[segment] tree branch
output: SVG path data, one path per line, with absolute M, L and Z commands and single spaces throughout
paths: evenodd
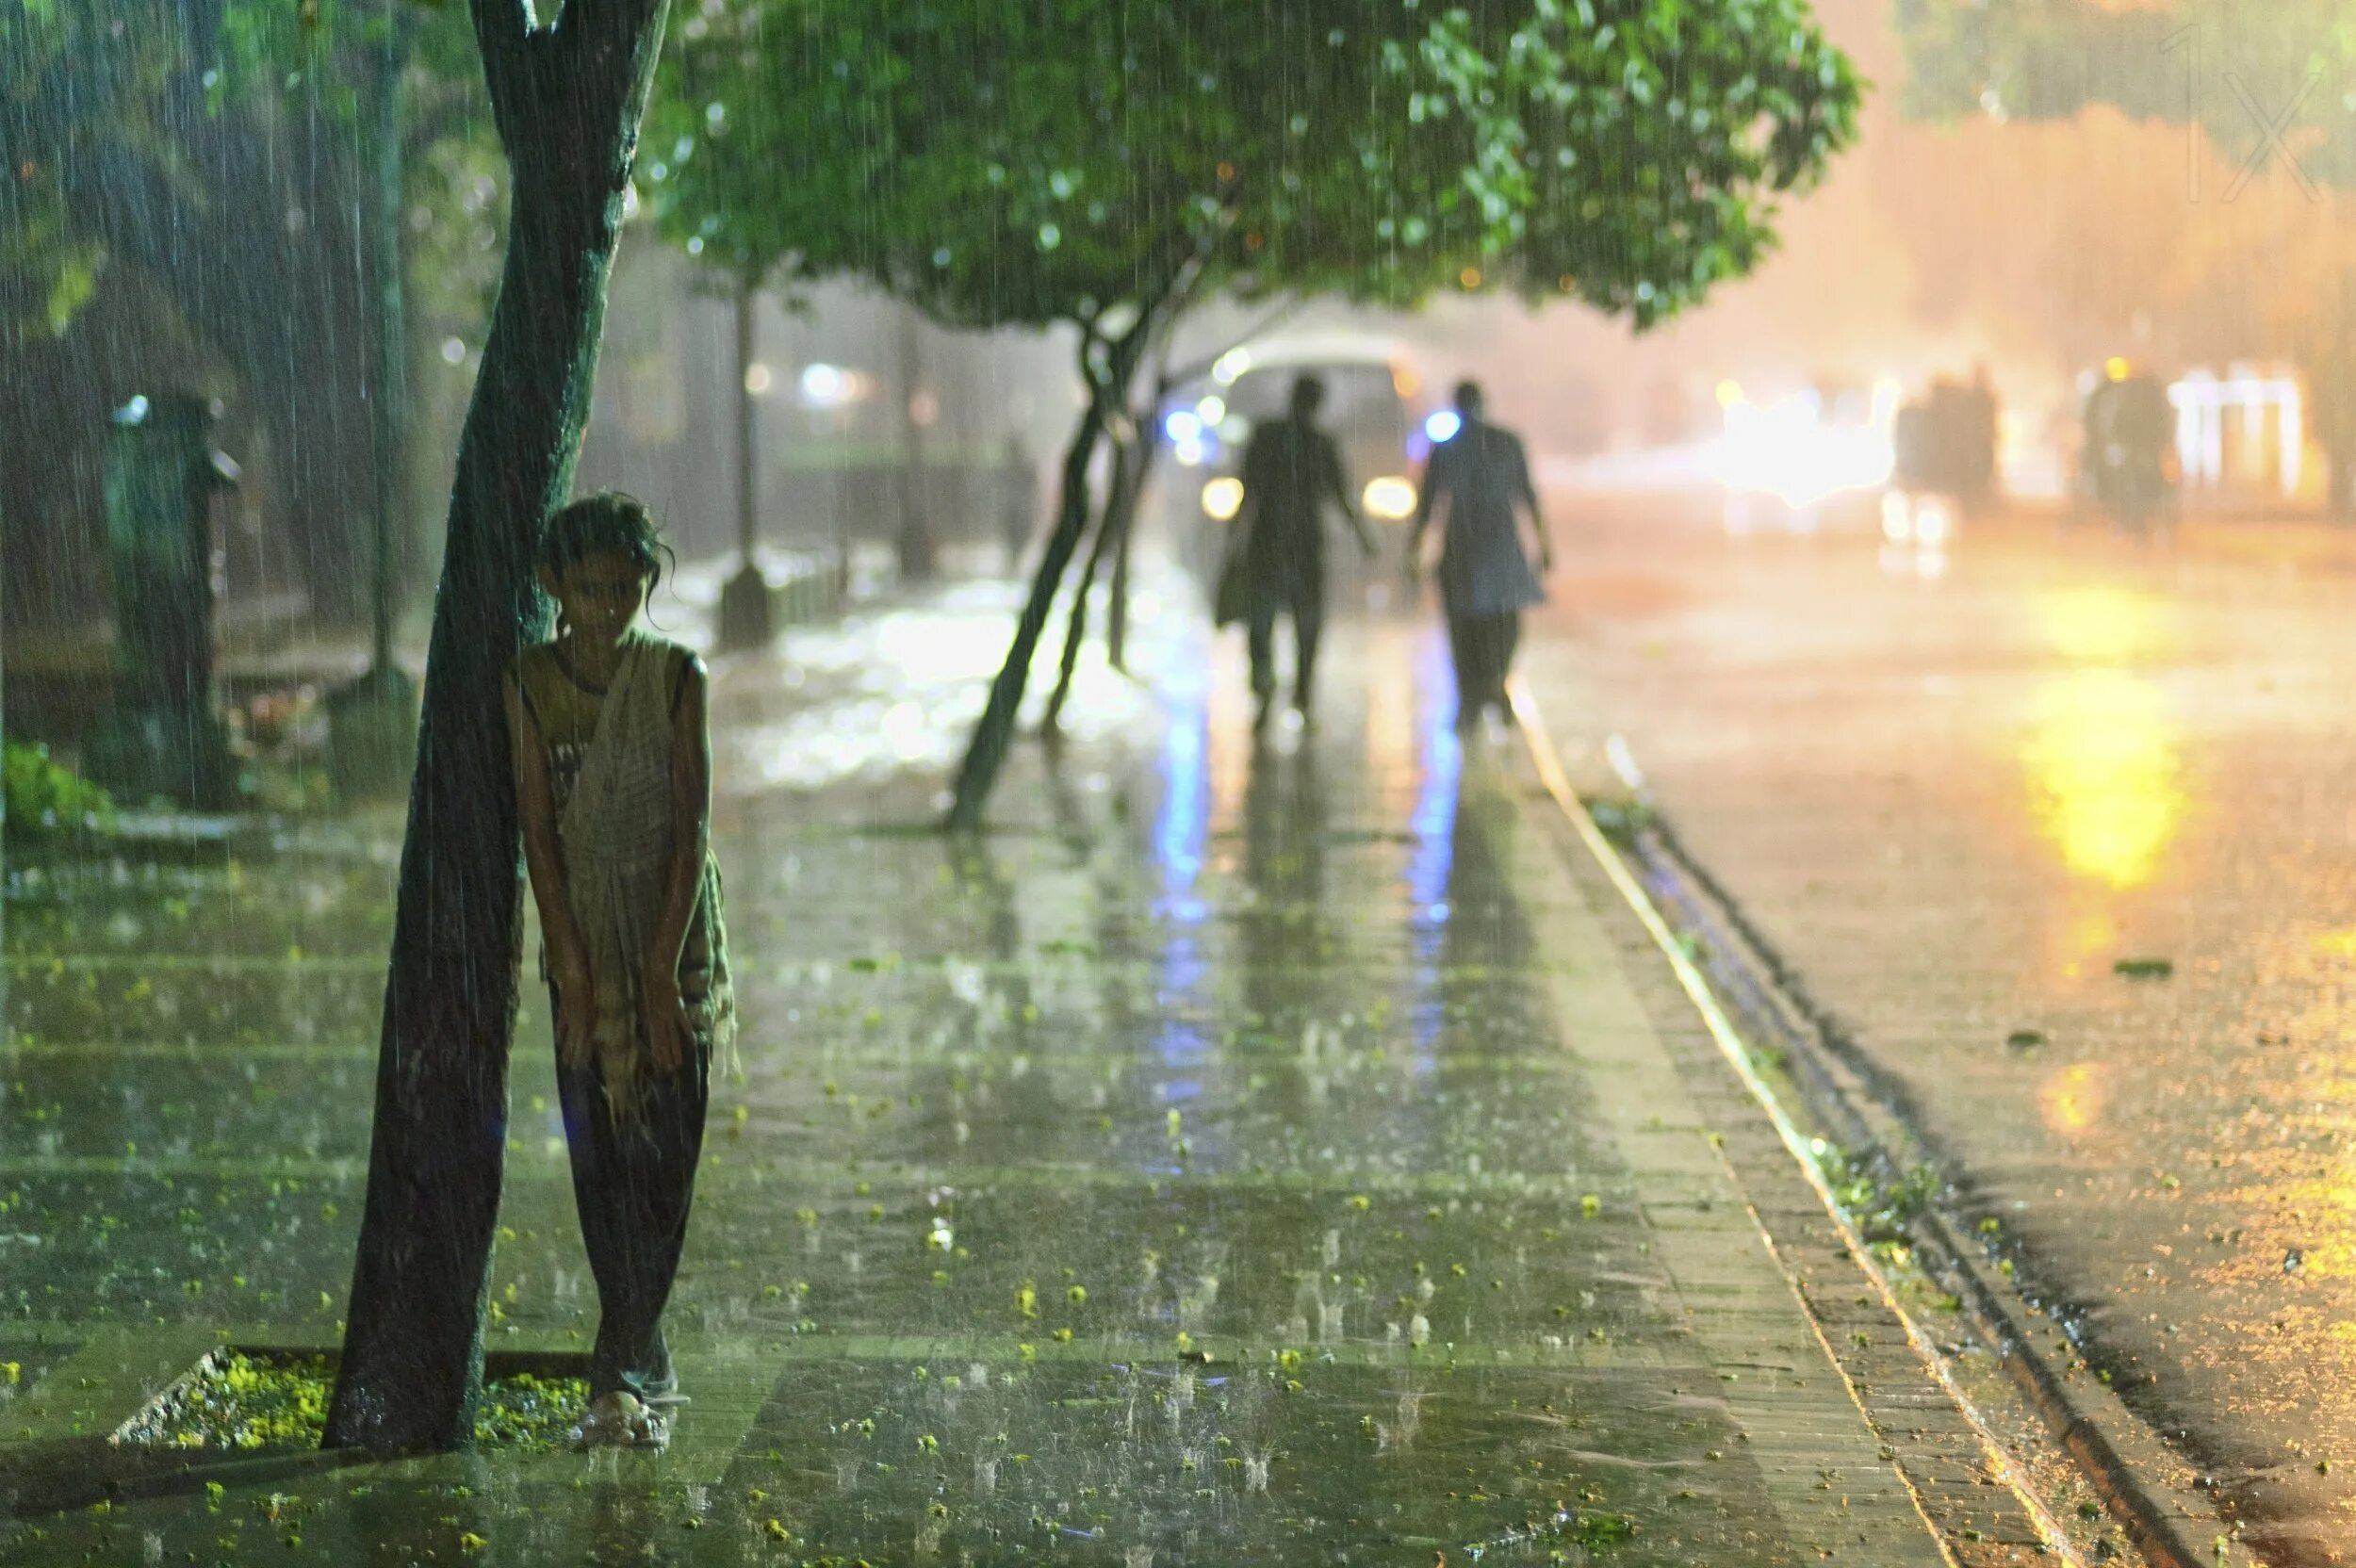
M 522 90 L 530 63 L 526 49 L 533 28 L 533 17 L 530 0 L 471 0 L 470 12 L 495 117 L 503 139 L 510 128 L 506 116 L 513 110 Z

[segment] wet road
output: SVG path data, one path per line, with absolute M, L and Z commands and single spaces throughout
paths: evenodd
M 1564 498 L 1554 508 L 1568 564 L 1535 631 L 1526 668 L 1560 729 L 1623 735 L 1682 841 L 1915 1103 L 1973 1214 L 1994 1216 L 2027 1248 L 2023 1277 L 2083 1311 L 2095 1365 L 2213 1476 L 2253 1543 L 2282 1562 L 2356 1560 L 2356 726 L 2347 673 L 2356 656 L 2356 543 L 2310 527 L 2195 529 L 2163 549 L 2020 521 L 1970 533 L 1940 560 L 1884 557 L 1870 537 L 1731 539 L 1695 506 Z M 2162 958 L 2172 974 L 2124 972 Z

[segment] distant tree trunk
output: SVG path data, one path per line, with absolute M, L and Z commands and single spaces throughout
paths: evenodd
M 936 542 L 929 507 L 924 449 L 924 422 L 918 416 L 924 361 L 920 321 L 914 306 L 902 307 L 898 344 L 902 449 L 900 470 L 897 546 L 900 573 L 913 581 L 931 579 L 936 569 Z
M 402 237 L 404 159 L 402 82 L 413 32 L 412 7 L 403 0 L 394 0 L 387 9 L 385 37 L 376 62 L 374 118 L 374 203 L 370 224 L 376 302 L 374 376 L 371 389 L 374 526 L 371 608 L 371 673 L 381 678 L 392 667 L 392 642 L 398 609 L 401 526 L 406 512 L 407 446 L 405 286 Z
M 1105 553 L 1111 517 L 1112 497 L 1118 490 L 1121 447 L 1115 442 L 1114 479 L 1108 487 L 1105 505 L 1099 513 L 1089 550 L 1069 608 L 1057 677 L 1039 725 L 1042 735 L 1052 738 L 1060 733 L 1060 717 L 1074 679 L 1079 654 L 1086 636 L 1088 602 Z
M 742 567 L 749 571 L 755 567 L 757 545 L 758 428 L 755 395 L 752 385 L 752 368 L 757 357 L 757 291 L 748 282 L 739 286 L 733 304 L 733 335 L 736 362 L 736 442 L 735 447 L 738 549 Z
M 1122 336 L 1108 341 L 1090 334 L 1082 350 L 1082 371 L 1089 395 L 1064 457 L 1056 516 L 1007 655 L 995 679 L 957 777 L 946 826 L 961 832 L 978 827 L 988 796 L 1012 741 L 1033 659 L 1061 581 L 1090 517 L 1088 470 L 1120 395 L 1133 375 L 1148 335 L 1150 315 Z M 1101 348 L 1104 363 L 1095 362 Z
M 1137 488 L 1151 443 L 1145 431 L 1130 420 L 1127 433 L 1114 438 L 1112 471 L 1088 555 L 1069 612 L 1057 679 L 1042 717 L 1041 733 L 1052 736 L 1059 732 L 1061 713 L 1074 679 L 1079 653 L 1086 638 L 1088 601 L 1108 550 L 1115 552 L 1116 575 L 1113 613 L 1118 613 L 1127 520 L 1135 515 Z
M 1159 394 L 1141 428 L 1119 506 L 1108 520 L 1115 529 L 1113 572 L 1108 596 L 1106 637 L 1108 664 L 1115 670 L 1127 674 L 1126 654 L 1131 560 L 1137 514 L 1161 447 L 1152 416 L 1158 413 Z
M 476 386 L 462 433 L 429 656 L 418 764 L 413 783 L 384 1015 L 368 1184 L 341 1366 L 323 1442 L 384 1452 L 449 1448 L 468 1443 L 481 1380 L 483 1321 L 506 1134 L 507 1064 L 517 991 L 521 879 L 517 821 L 500 706 L 500 679 L 518 650 L 547 624 L 530 564 L 538 522 L 567 497 L 587 411 L 637 128 L 659 50 L 668 0 L 604 0 L 564 6 L 554 25 L 534 25 L 524 0 L 472 0 L 495 122 L 509 158 L 512 187 L 509 246 Z

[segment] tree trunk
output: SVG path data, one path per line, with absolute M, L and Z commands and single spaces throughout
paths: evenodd
M 381 679 L 392 666 L 392 641 L 398 610 L 399 546 L 407 479 L 406 341 L 402 224 L 403 199 L 402 79 L 410 50 L 413 10 L 406 0 L 394 0 L 386 18 L 387 32 L 376 62 L 374 115 L 374 204 L 370 220 L 376 311 L 374 375 L 371 389 L 374 527 L 371 609 L 371 673 Z
M 1140 441 L 1123 497 L 1108 521 L 1115 528 L 1113 570 L 1107 612 L 1107 661 L 1112 668 L 1125 674 L 1131 557 L 1137 516 L 1160 449 L 1158 431 L 1150 421 L 1141 429 Z
M 749 283 L 739 287 L 734 302 L 733 334 L 736 361 L 736 489 L 738 547 L 742 567 L 750 570 L 756 566 L 757 531 L 758 439 L 756 397 L 750 382 L 757 348 L 757 292 Z
M 1042 735 L 1052 738 L 1059 734 L 1061 713 L 1074 679 L 1079 653 L 1086 637 L 1088 600 L 1099 575 L 1106 548 L 1115 500 L 1120 486 L 1120 468 L 1125 460 L 1119 443 L 1115 444 L 1114 475 L 1108 486 L 1105 504 L 1099 514 L 1091 546 L 1069 609 L 1056 681 L 1043 713 L 1040 727 Z
M 1108 550 L 1112 552 L 1115 571 L 1108 623 L 1111 632 L 1118 634 L 1125 589 L 1127 530 L 1137 509 L 1138 494 L 1153 446 L 1149 427 L 1132 420 L 1129 436 L 1115 439 L 1112 473 L 1093 540 L 1069 615 L 1057 679 L 1042 719 L 1042 733 L 1052 736 L 1059 731 L 1060 717 L 1074 678 L 1079 652 L 1086 636 L 1088 600 Z M 1108 662 L 1119 667 L 1117 635 L 1108 645 Z
M 1118 337 L 1104 338 L 1092 324 L 1085 332 L 1080 368 L 1089 397 L 1064 461 L 1058 514 L 1006 658 L 996 678 L 955 781 L 952 805 L 944 825 L 952 832 L 977 829 L 987 799 L 1014 735 L 1032 661 L 1058 586 L 1088 520 L 1087 470 L 1113 410 L 1121 406 L 1145 354 L 1168 322 L 1183 310 L 1211 252 L 1210 238 L 1198 236 L 1184 241 L 1189 253 L 1174 256 L 1169 275 L 1141 290 L 1134 321 Z M 1103 349 L 1101 367 L 1093 356 Z
M 507 1064 L 517 989 L 521 881 L 518 831 L 499 685 L 516 652 L 547 625 L 531 564 L 539 521 L 567 497 L 586 416 L 635 137 L 662 34 L 667 0 L 619 0 L 565 6 L 555 27 L 533 27 L 522 0 L 474 0 L 474 20 L 512 184 L 509 246 L 478 379 L 462 433 L 428 662 L 418 766 L 413 782 L 384 1006 L 368 1184 L 341 1365 L 324 1444 L 388 1452 L 455 1447 L 470 1441 L 482 1364 L 482 1328 L 507 1125 Z
M 1007 655 L 996 678 L 958 772 L 945 825 L 955 832 L 978 828 L 983 808 L 1013 738 L 1032 661 L 1063 577 L 1090 518 L 1088 469 L 1114 409 L 1135 373 L 1151 329 L 1153 311 L 1148 309 L 1126 334 L 1108 342 L 1090 335 L 1082 351 L 1082 372 L 1089 395 L 1063 461 L 1056 524 L 1049 538 Z M 1089 356 L 1099 345 L 1104 349 L 1104 365 L 1098 367 Z
M 900 574 L 909 580 L 928 580 L 936 572 L 936 542 L 931 520 L 924 451 L 924 423 L 918 416 L 924 361 L 920 321 L 914 305 L 901 307 L 898 339 L 898 372 L 902 449 L 899 466 L 897 550 Z

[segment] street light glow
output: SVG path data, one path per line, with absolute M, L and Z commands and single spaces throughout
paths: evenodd
M 810 406 L 820 408 L 837 407 L 848 400 L 849 379 L 843 370 L 832 365 L 821 362 L 808 365 L 800 373 L 799 387 L 802 400 Z

